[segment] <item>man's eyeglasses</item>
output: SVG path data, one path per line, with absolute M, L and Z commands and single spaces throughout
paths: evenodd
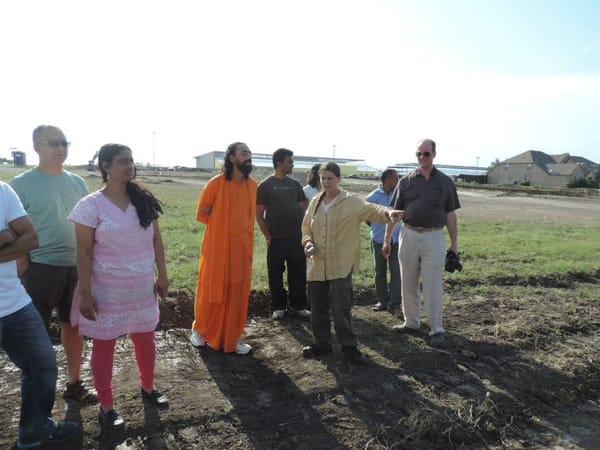
M 415 154 L 417 158 L 422 157 L 420 156 L 427 157 L 425 158 L 431 157 L 432 153 L 430 152 L 416 152 Z
M 42 144 L 47 145 L 54 148 L 57 148 L 61 146 L 67 148 L 70 146 L 70 142 L 64 141 L 56 141 L 53 140 L 49 141 L 45 141 L 37 142 L 37 144 Z

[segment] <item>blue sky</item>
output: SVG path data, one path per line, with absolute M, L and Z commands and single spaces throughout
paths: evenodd
M 395 2 L 397 14 L 400 18 L 405 11 L 419 23 L 430 23 L 423 39 L 429 48 L 449 65 L 463 66 L 470 69 L 521 77 L 543 77 L 576 74 L 597 74 L 600 69 L 600 3 L 592 0 L 559 1 L 555 0 L 524 0 L 516 1 L 502 0 L 436 1 L 431 0 L 423 2 Z
M 231 141 L 244 140 L 255 152 L 271 152 L 282 145 L 302 155 L 332 155 L 334 144 L 338 156 L 364 159 L 376 166 L 413 161 L 416 140 L 429 136 L 438 142 L 437 163 L 486 165 L 530 149 L 579 155 L 600 163 L 600 2 L 593 0 L 558 1 L 452 0 L 391 1 L 377 0 L 331 0 L 115 1 L 96 2 L 27 0 L 0 3 L 0 56 L 4 70 L 0 83 L 0 156 L 8 156 L 12 147 L 27 152 L 29 163 L 37 162 L 30 141 L 31 130 L 40 122 L 61 125 L 72 143 L 69 163 L 85 163 L 104 142 L 120 142 L 131 146 L 138 162 L 193 166 L 193 155 L 224 149 Z

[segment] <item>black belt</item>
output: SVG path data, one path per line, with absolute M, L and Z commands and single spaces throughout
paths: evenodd
M 409 229 L 418 233 L 430 232 L 435 231 L 441 230 L 445 227 L 442 226 L 438 227 L 418 227 L 410 225 L 410 224 L 405 223 L 402 225 L 406 227 Z

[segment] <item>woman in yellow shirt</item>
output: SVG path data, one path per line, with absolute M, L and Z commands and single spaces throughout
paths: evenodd
M 308 358 L 332 353 L 330 316 L 332 317 L 337 338 L 341 345 L 345 361 L 352 363 L 365 364 L 366 359 L 357 348 L 357 341 L 351 325 L 351 310 L 353 301 L 352 286 L 352 272 L 359 269 L 360 257 L 360 228 L 362 221 L 383 222 L 399 221 L 403 212 L 366 202 L 359 197 L 340 188 L 341 174 L 339 166 L 331 161 L 322 165 L 320 169 L 320 180 L 323 190 L 311 200 L 302 225 L 302 242 L 305 252 L 308 257 L 307 280 L 312 313 L 311 324 L 314 342 L 303 349 L 303 355 Z

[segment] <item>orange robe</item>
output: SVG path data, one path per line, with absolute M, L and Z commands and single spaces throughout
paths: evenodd
M 207 225 L 201 246 L 195 304 L 195 319 L 192 327 L 203 335 L 212 348 L 226 352 L 234 352 L 246 322 L 251 281 L 257 183 L 252 177 L 239 183 L 234 179 L 227 181 L 224 175 L 220 174 L 208 181 L 201 193 L 195 219 Z M 210 207 L 211 211 L 208 215 L 202 212 L 203 207 Z

